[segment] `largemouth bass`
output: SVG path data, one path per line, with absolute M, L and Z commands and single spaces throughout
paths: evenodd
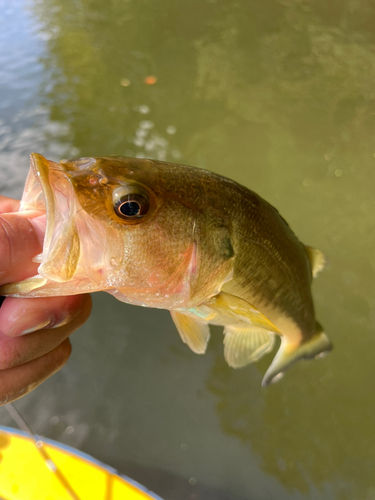
M 76 294 L 104 290 L 127 303 L 170 310 L 173 320 L 182 339 L 195 353 L 204 354 L 210 336 L 209 324 L 224 325 L 224 356 L 230 367 L 239 368 L 257 360 L 273 349 L 276 334 L 281 337 L 280 347 L 261 383 L 266 385 L 279 379 L 288 367 L 300 358 L 314 358 L 332 349 L 330 342 L 315 319 L 311 288 L 312 278 L 323 268 L 325 259 L 322 253 L 301 243 L 277 210 L 255 193 L 231 180 L 201 169 L 152 160 L 117 157 L 85 158 L 54 162 L 32 153 L 30 169 L 19 210 L 46 211 L 46 226 L 42 253 L 35 259 L 40 262 L 38 275 L 0 288 L 0 295 L 36 297 Z

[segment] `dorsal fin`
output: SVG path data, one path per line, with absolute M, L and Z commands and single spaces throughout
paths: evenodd
M 325 256 L 322 252 L 315 248 L 307 246 L 305 246 L 311 265 L 312 272 L 312 276 L 315 278 L 320 271 L 324 268 L 327 262 L 327 260 Z

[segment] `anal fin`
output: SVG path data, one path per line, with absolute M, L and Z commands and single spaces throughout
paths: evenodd
M 210 335 L 208 324 L 201 321 L 197 318 L 174 310 L 171 310 L 171 315 L 177 329 L 183 342 L 187 344 L 194 353 L 199 354 L 204 354 L 206 350 Z
M 245 327 L 238 327 L 226 326 L 224 332 L 224 356 L 229 366 L 235 368 L 239 368 L 256 361 L 272 349 L 274 344 L 275 339 L 274 335 L 262 328 L 258 328 L 246 325 Z

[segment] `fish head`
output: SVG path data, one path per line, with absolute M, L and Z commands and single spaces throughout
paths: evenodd
M 199 286 L 199 254 L 201 247 L 198 235 L 202 217 L 198 210 L 188 202 L 176 199 L 172 183 L 167 180 L 168 174 L 150 160 L 117 157 L 83 158 L 55 163 L 38 154 L 32 154 L 30 171 L 21 203 L 21 210 L 45 210 L 47 219 L 42 254 L 40 258 L 39 275 L 46 281 L 39 291 L 35 288 L 34 295 L 59 294 L 82 293 L 90 291 L 106 290 L 125 302 L 170 309 L 187 305 Z M 226 269 L 220 274 L 229 275 Z M 212 287 L 216 290 L 216 280 Z

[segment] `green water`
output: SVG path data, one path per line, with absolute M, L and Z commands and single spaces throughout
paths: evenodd
M 34 150 L 56 160 L 64 157 L 114 154 L 149 157 L 199 166 L 230 177 L 251 188 L 276 206 L 303 242 L 320 248 L 329 258 L 329 267 L 313 284 L 317 316 L 334 344 L 334 351 L 323 360 L 296 364 L 279 384 L 261 390 L 260 381 L 274 354 L 243 370 L 230 370 L 223 360 L 221 331 L 216 329 L 206 356 L 195 356 L 180 340 L 167 312 L 122 305 L 106 294 L 95 294 L 92 318 L 73 338 L 73 354 L 66 368 L 16 404 L 39 433 L 82 449 L 145 484 L 168 500 L 375 499 L 375 404 L 373 395 L 375 339 L 375 233 L 375 6 L 371 0 L 208 0 L 77 0 L 0 1 L 0 181 L 2 194 L 20 196 L 28 165 L 28 154 Z M 0 412 L 1 424 L 11 424 L 4 408 Z M 158 78 L 153 86 L 143 82 L 149 75 Z

